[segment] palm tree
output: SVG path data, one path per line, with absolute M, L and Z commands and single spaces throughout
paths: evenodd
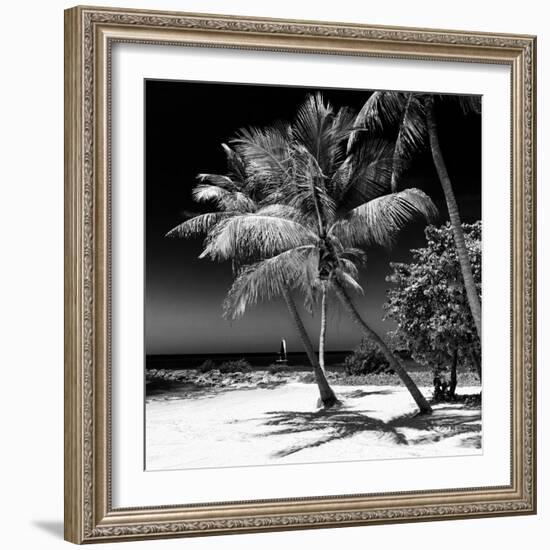
M 167 233 L 167 236 L 185 238 L 207 234 L 209 230 L 222 220 L 247 213 L 251 214 L 255 213 L 259 216 L 267 214 L 276 218 L 277 210 L 271 207 L 266 209 L 262 199 L 261 187 L 249 177 L 245 164 L 239 154 L 226 144 L 222 144 L 226 156 L 228 171 L 227 175 L 209 174 L 199 174 L 198 178 L 201 183 L 194 188 L 193 193 L 194 199 L 200 203 L 215 203 L 216 210 L 201 214 L 191 214 L 189 219 L 180 224 Z M 338 400 L 328 382 L 324 370 L 321 366 L 297 308 L 288 284 L 283 284 L 280 290 L 292 319 L 293 324 L 299 336 L 314 371 L 320 395 L 321 404 L 327 408 L 337 404 Z M 238 254 L 233 258 L 234 266 L 238 266 L 240 258 Z
M 393 131 L 396 140 L 393 157 L 393 171 L 391 181 L 391 191 L 397 190 L 398 181 L 408 162 L 420 148 L 429 145 L 434 164 L 444 193 L 468 300 L 478 335 L 481 339 L 481 304 L 474 280 L 471 266 L 466 247 L 459 211 L 451 181 L 446 168 L 439 141 L 434 105 L 434 95 L 409 92 L 377 91 L 370 96 L 357 116 L 356 124 L 363 127 L 372 135 Z M 458 102 L 464 113 L 480 112 L 480 103 L 478 97 L 468 96 L 443 96 L 453 98 Z M 360 140 L 360 133 L 358 129 L 350 137 L 348 145 L 350 151 Z
M 239 215 L 220 221 L 209 231 L 203 256 L 221 260 L 248 256 L 251 261 L 240 273 L 229 292 L 225 307 L 226 315 L 235 317 L 243 314 L 248 304 L 283 293 L 285 285 L 300 287 L 309 297 L 313 289 L 322 288 L 322 314 L 320 347 L 323 351 L 326 322 L 326 291 L 331 287 L 350 315 L 366 336 L 379 347 L 411 393 L 422 413 L 430 412 L 431 408 L 402 365 L 379 335 L 368 326 L 358 313 L 347 293 L 346 286 L 361 290 L 357 280 L 357 260 L 364 254 L 356 247 L 373 244 L 390 245 L 400 230 L 417 217 L 430 219 L 436 215 L 435 206 L 422 191 L 411 189 L 379 197 L 388 163 L 388 143 L 378 140 L 372 140 L 357 147 L 351 155 L 346 155 L 346 144 L 353 129 L 353 116 L 345 109 L 335 113 L 330 105 L 325 105 L 320 96 L 310 96 L 299 110 L 292 127 L 245 131 L 234 141 L 243 161 L 251 166 L 254 179 L 267 189 L 271 189 L 277 203 L 267 207 L 261 212 Z M 257 142 L 273 132 L 277 138 L 269 140 L 276 145 L 275 149 L 259 147 Z
M 361 251 L 354 248 L 345 248 L 343 244 L 355 231 L 351 228 L 362 218 L 365 242 L 375 242 L 374 237 L 380 230 L 370 231 L 367 219 L 378 219 L 381 213 L 396 221 L 396 230 L 424 211 L 428 216 L 431 206 L 427 197 L 420 190 L 407 189 L 395 195 L 388 195 L 372 201 L 368 208 L 373 214 L 362 212 L 352 212 L 349 220 L 338 220 L 339 230 L 334 227 L 329 238 L 332 250 L 330 259 L 322 259 L 325 244 L 313 230 L 304 223 L 289 220 L 287 225 L 281 218 L 274 223 L 265 223 L 262 233 L 269 232 L 276 235 L 273 256 L 242 268 L 232 286 L 224 304 L 224 313 L 226 317 L 236 318 L 244 314 L 246 307 L 262 299 L 268 300 L 287 293 L 289 284 L 306 292 L 312 287 L 310 280 L 317 277 L 325 290 L 332 289 L 352 319 L 367 337 L 377 345 L 388 360 L 390 366 L 400 377 L 414 399 L 422 413 L 430 412 L 431 408 L 399 360 L 383 340 L 361 317 L 347 293 L 347 287 L 362 291 L 357 281 L 357 267 L 351 257 L 361 257 Z M 238 241 L 244 238 L 250 250 L 257 246 L 265 252 L 266 243 L 255 243 L 256 239 L 261 239 L 261 232 L 254 230 L 254 218 L 258 214 L 249 214 L 216 226 L 209 238 L 208 255 L 214 259 L 229 259 L 240 247 Z M 322 315 L 320 349 L 324 347 L 324 327 L 326 311 Z M 241 226 L 239 230 L 235 231 L 232 221 Z

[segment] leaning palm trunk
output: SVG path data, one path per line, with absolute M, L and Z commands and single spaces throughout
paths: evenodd
M 361 329 L 366 337 L 378 346 L 380 350 L 389 362 L 391 368 L 397 373 L 415 401 L 420 410 L 420 414 L 428 414 L 433 411 L 425 398 L 409 375 L 381 337 L 366 324 L 359 314 L 345 290 L 337 280 L 334 280 L 334 288 L 337 295 L 346 310 L 352 319 Z
M 284 287 L 283 292 L 283 296 L 287 305 L 295 326 L 300 336 L 304 348 L 313 368 L 320 395 L 320 400 L 324 408 L 328 408 L 336 405 L 339 401 L 328 383 L 324 372 L 321 368 L 314 349 L 297 310 L 294 300 L 288 287 Z
M 321 322 L 319 342 L 319 364 L 322 371 L 325 372 L 325 359 L 324 355 L 326 335 L 327 319 L 327 292 L 326 285 L 324 282 L 322 287 L 321 308 Z
M 426 117 L 431 151 L 434 163 L 445 197 L 452 229 L 469 305 L 474 321 L 478 337 L 481 338 L 481 306 L 473 276 L 472 269 L 466 246 L 456 199 L 443 157 L 439 142 L 436 123 L 434 114 L 433 97 L 429 95 L 426 99 Z

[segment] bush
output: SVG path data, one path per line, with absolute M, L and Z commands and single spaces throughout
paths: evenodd
M 357 375 L 374 374 L 389 371 L 389 363 L 383 354 L 374 344 L 367 340 L 362 340 L 361 344 L 349 355 L 345 358 L 344 365 L 347 375 Z
M 207 359 L 196 369 L 201 373 L 205 373 L 210 371 L 216 368 L 216 366 L 215 362 L 211 359 Z
M 244 359 L 239 359 L 237 360 L 232 360 L 223 362 L 219 367 L 220 372 L 224 373 L 235 372 L 249 372 L 253 369 L 250 363 Z

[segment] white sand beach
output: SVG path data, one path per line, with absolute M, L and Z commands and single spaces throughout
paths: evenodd
M 176 395 L 148 397 L 146 404 L 146 469 L 153 470 L 260 465 L 441 456 L 481 454 L 481 408 L 460 402 L 435 404 L 433 414 L 417 417 L 415 404 L 405 388 L 396 386 L 332 386 L 342 402 L 342 407 L 326 411 L 317 409 L 318 390 L 315 384 L 292 382 L 270 388 L 239 389 L 215 392 L 197 392 L 196 396 L 180 398 Z M 460 387 L 457 393 L 476 394 L 481 390 L 477 387 Z M 420 388 L 427 397 L 431 394 L 431 388 Z

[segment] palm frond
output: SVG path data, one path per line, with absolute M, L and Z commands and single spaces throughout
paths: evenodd
M 347 146 L 348 153 L 352 152 L 354 148 L 364 137 L 363 131 L 366 130 L 367 136 L 380 135 L 395 129 L 407 101 L 406 94 L 400 92 L 390 91 L 375 91 L 367 100 L 357 115 L 354 123 L 356 130 L 351 133 L 348 139 Z
M 193 199 L 197 202 L 207 202 L 211 201 L 217 203 L 218 205 L 223 204 L 224 199 L 230 195 L 232 191 L 218 184 L 208 185 L 210 184 L 198 184 L 192 191 Z M 202 179 L 210 178 L 212 175 L 201 174 L 198 177 Z M 231 181 L 223 176 L 219 176 L 220 178 L 224 178 Z M 227 184 L 224 180 L 222 183 Z
M 356 119 L 357 115 L 351 107 L 341 107 L 336 114 L 333 123 L 334 138 L 338 141 L 343 139 L 347 140 L 352 132 L 356 129 Z
M 394 152 L 391 187 L 392 193 L 397 190 L 398 181 L 402 173 L 416 153 L 426 146 L 427 129 L 425 111 L 423 103 L 417 95 L 412 93 L 408 93 L 404 109 L 402 110 L 401 119 L 398 123 L 398 130 Z
M 237 212 L 223 211 L 225 212 L 214 212 L 199 214 L 181 223 L 166 233 L 165 237 L 171 237 L 186 238 L 205 234 L 221 220 L 230 216 L 240 214 Z
M 350 109 L 342 108 L 336 114 L 329 102 L 325 103 L 321 94 L 309 95 L 299 108 L 292 126 L 292 134 L 294 141 L 298 143 L 310 153 L 320 167 L 322 172 L 328 175 L 332 173 L 334 167 L 343 156 L 345 152 L 343 141 L 349 136 L 354 120 L 354 116 Z
M 311 245 L 306 245 L 283 252 L 275 256 L 245 267 L 240 271 L 226 297 L 223 306 L 223 314 L 225 318 L 237 318 L 243 315 L 247 306 L 255 304 L 261 300 L 270 300 L 282 294 L 285 289 L 295 286 L 304 273 L 304 264 L 308 262 L 309 256 L 315 253 L 315 247 Z
M 206 241 L 206 246 L 200 257 L 209 257 L 215 260 L 237 259 L 241 262 L 273 256 L 287 250 L 315 242 L 317 238 L 315 234 L 297 221 L 263 213 L 256 213 L 233 216 L 222 221 L 211 230 Z
M 350 183 L 352 174 L 354 169 L 354 163 L 355 159 L 354 155 L 350 154 L 343 160 L 335 171 L 330 179 L 325 182 L 325 186 L 328 192 L 334 199 L 336 201 L 341 197 Z
M 309 94 L 298 109 L 292 125 L 292 133 L 294 138 L 302 144 L 317 158 L 315 152 L 322 148 L 321 141 L 325 136 L 326 127 L 331 123 L 334 116 L 334 111 L 330 103 L 325 103 L 320 93 L 315 94 Z
M 383 138 L 370 138 L 362 141 L 342 165 L 342 169 L 337 172 L 331 183 L 336 204 L 339 212 L 346 212 L 361 204 L 365 203 L 390 191 L 394 157 L 394 144 Z
M 366 254 L 364 250 L 359 248 L 351 247 L 342 249 L 341 256 L 344 259 L 348 259 L 352 260 L 355 265 L 362 265 L 366 264 Z
M 308 149 L 299 144 L 295 144 L 293 148 L 291 178 L 283 189 L 285 202 L 297 209 L 307 218 L 316 218 L 320 215 L 323 220 L 329 221 L 333 219 L 335 210 L 335 204 L 325 187 L 325 178 L 321 168 L 314 157 Z
M 254 212 L 257 207 L 255 202 L 246 194 L 240 191 L 230 191 L 224 188 L 214 185 L 200 184 L 193 189 L 193 198 L 198 202 L 204 202 L 211 201 L 215 203 L 220 210 L 233 210 L 241 212 Z
M 201 173 L 197 175 L 197 179 L 204 185 L 210 184 L 211 186 L 215 186 L 228 191 L 234 191 L 240 189 L 235 183 L 229 176 L 225 175 L 215 174 Z
M 265 128 L 247 128 L 241 129 L 231 143 L 246 165 L 248 174 L 258 184 L 268 185 L 273 183 L 282 182 L 286 178 L 289 158 L 290 128 L 288 124 L 278 123 Z
M 392 246 L 400 231 L 410 223 L 418 219 L 424 219 L 428 222 L 434 221 L 438 214 L 438 210 L 430 198 L 422 190 L 411 188 L 374 199 L 350 211 L 348 217 L 340 220 L 332 226 L 330 232 L 338 237 L 342 243 L 351 246 L 362 246 L 376 244 L 383 246 Z
M 341 269 L 347 273 L 354 278 L 357 279 L 359 274 L 358 265 L 357 267 L 356 263 L 347 258 L 343 257 L 340 260 Z
M 341 269 L 337 269 L 335 272 L 335 276 L 339 282 L 361 294 L 363 294 L 363 289 L 353 275 Z
M 238 153 L 226 144 L 222 142 L 222 147 L 225 153 L 227 162 L 228 172 L 228 176 L 236 183 L 239 188 L 243 188 L 246 183 L 248 174 L 247 175 L 246 165 L 244 161 Z
M 255 213 L 259 216 L 263 215 L 292 220 L 300 222 L 303 218 L 303 213 L 297 208 L 290 204 L 272 203 L 274 204 L 269 203 L 265 205 L 260 207 Z

